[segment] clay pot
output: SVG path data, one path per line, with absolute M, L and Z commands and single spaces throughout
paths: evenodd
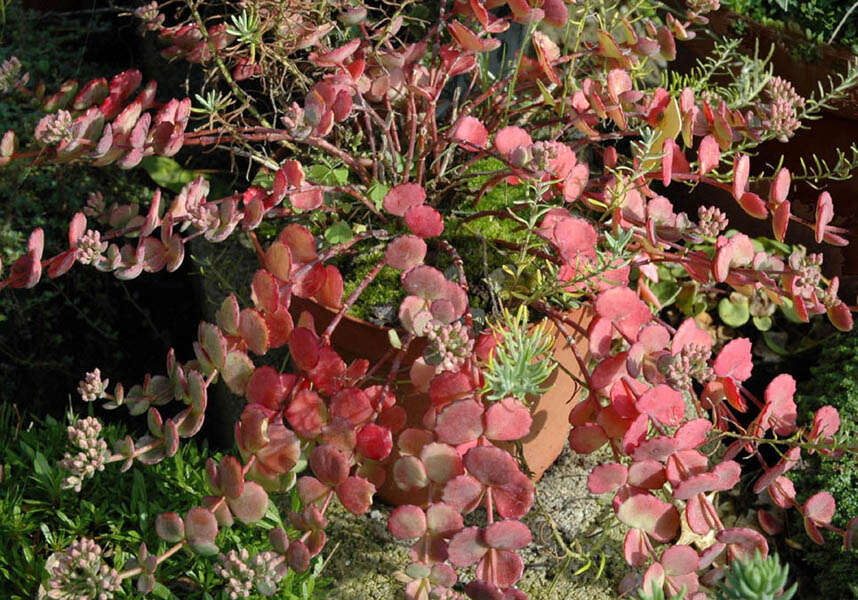
M 848 62 L 853 56 L 846 48 L 820 44 L 821 59 L 811 62 L 799 62 L 790 54 L 789 49 L 809 42 L 796 33 L 764 26 L 736 13 L 723 9 L 709 15 L 710 27 L 718 37 L 737 37 L 733 25 L 741 20 L 744 28 L 740 49 L 752 55 L 758 39 L 760 55 L 766 55 L 773 44 L 774 50 L 771 61 L 774 74 L 790 81 L 800 95 L 807 97 L 817 90 L 818 82 L 828 89 L 828 78 L 844 72 Z M 765 165 L 770 169 L 784 156 L 784 166 L 794 173 L 802 173 L 801 162 L 811 163 L 813 154 L 834 165 L 838 148 L 850 154 L 849 147 L 858 142 L 858 90 L 853 90 L 851 94 L 823 113 L 820 119 L 803 123 L 807 128 L 799 130 L 787 143 L 768 141 L 755 149 L 752 169 L 755 173 Z M 816 244 L 811 230 L 792 223 L 787 232 L 787 242 L 804 244 L 811 252 L 824 253 L 823 273 L 829 277 L 840 276 L 841 298 L 853 299 L 858 291 L 858 211 L 855 206 L 855 199 L 858 195 L 858 177 L 843 181 L 823 182 L 823 186 L 832 196 L 835 212 L 834 225 L 849 229 L 851 233 L 845 236 L 852 242 L 845 248 Z M 677 210 L 684 210 L 694 218 L 698 206 L 715 204 L 726 211 L 731 225 L 753 236 L 773 236 L 769 221 L 757 220 L 743 212 L 729 193 L 706 186 L 701 186 L 676 198 Z M 670 67 L 686 74 L 699 60 L 712 54 L 714 43 L 708 35 L 698 33 L 698 38 L 677 44 L 677 58 Z M 813 222 L 819 190 L 802 181 L 793 181 L 790 193 L 793 214 Z M 768 194 L 768 183 L 753 185 L 752 190 L 765 198 Z
M 579 366 L 571 347 L 563 335 L 552 325 L 550 330 L 556 339 L 553 356 L 560 364 L 546 383 L 547 391 L 532 402 L 533 425 L 530 434 L 521 440 L 524 457 L 535 481 L 539 480 L 544 473 L 556 460 L 567 443 L 569 430 L 569 412 L 582 388 L 568 373 L 573 373 L 581 379 Z M 332 334 L 331 345 L 347 363 L 354 358 L 366 358 L 373 364 L 383 358 L 391 349 L 387 329 L 346 315 Z M 430 403 L 428 395 L 419 392 L 409 382 L 396 387 L 398 403 L 405 408 L 408 416 L 406 427 L 420 427 L 422 418 Z M 332 311 L 310 300 L 293 297 L 290 310 L 295 320 L 305 310 L 313 316 L 317 329 L 321 331 L 329 324 L 334 315 Z M 377 495 L 393 505 L 420 502 L 413 492 L 406 493 L 396 487 L 390 476 Z M 426 342 L 422 340 L 409 346 L 398 381 L 407 381 L 411 362 L 422 354 Z M 591 318 L 590 313 L 580 309 L 569 316 L 583 328 L 587 327 Z M 587 340 L 581 337 L 575 344 L 581 357 L 587 356 Z M 395 455 L 386 461 L 391 465 Z

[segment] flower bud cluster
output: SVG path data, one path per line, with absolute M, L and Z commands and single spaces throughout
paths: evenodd
M 71 141 L 74 137 L 72 129 L 73 121 L 71 114 L 65 110 L 59 110 L 58 112 L 47 115 L 41 119 L 36 128 L 34 134 L 37 141 L 46 146 L 52 146 L 64 141 Z
M 85 402 L 91 402 L 104 396 L 109 380 L 110 379 L 101 379 L 100 369 L 96 368 L 91 372 L 86 373 L 84 380 L 80 381 L 77 390 Z M 84 237 L 90 233 L 89 230 Z M 94 232 L 97 236 L 98 232 Z
M 698 236 L 706 238 L 715 238 L 728 227 L 728 220 L 725 213 L 716 207 L 712 206 L 706 207 L 701 205 L 698 209 L 698 217 L 699 221 L 694 229 L 693 233 Z
M 82 538 L 75 541 L 63 553 L 55 553 L 47 560 L 46 567 L 51 576 L 47 586 L 47 598 L 59 600 L 110 600 L 121 587 L 121 580 L 117 571 L 105 564 L 102 558 L 102 549 L 96 542 L 87 538 Z
M 226 554 L 219 554 L 220 563 L 214 566 L 216 573 L 226 580 L 226 589 L 231 599 L 244 598 L 250 595 L 255 587 L 258 592 L 264 596 L 271 596 L 276 590 L 277 585 L 286 573 L 285 564 L 282 557 L 273 551 L 267 551 L 257 554 L 251 559 L 248 552 L 244 547 L 238 552 L 231 550 Z
M 435 365 L 436 373 L 444 371 L 455 371 L 459 369 L 466 359 L 471 355 L 474 345 L 474 340 L 469 336 L 467 328 L 459 321 L 448 325 L 441 325 L 435 328 L 428 328 L 426 334 L 429 343 L 427 363 Z
M 20 73 L 22 66 L 18 58 L 13 56 L 8 59 L 3 61 L 0 65 L 0 94 L 9 94 L 21 80 Z
M 693 380 L 703 383 L 710 381 L 714 376 L 713 370 L 708 363 L 711 353 L 710 349 L 697 344 L 690 343 L 685 345 L 673 359 L 667 368 L 667 374 L 670 385 L 678 389 L 691 389 Z
M 767 84 L 766 91 L 771 101 L 768 107 L 768 118 L 763 120 L 763 125 L 773 133 L 780 142 L 787 142 L 799 127 L 801 123 L 797 116 L 798 111 L 804 107 L 805 99 L 798 95 L 790 82 L 779 77 L 772 77 Z
M 96 471 L 102 471 L 109 454 L 106 442 L 100 438 L 102 427 L 98 419 L 87 417 L 68 427 L 67 430 L 69 441 L 81 451 L 76 454 L 66 453 L 58 466 L 71 473 L 61 483 L 62 489 L 73 489 L 77 492 L 80 492 L 83 480 L 92 477 Z
M 87 230 L 77 243 L 77 258 L 80 263 L 90 265 L 95 264 L 108 247 L 108 242 L 102 242 L 98 231 L 94 230 Z M 96 399 L 93 396 L 92 400 Z
M 98 191 L 89 193 L 86 204 L 83 210 L 84 214 L 88 217 L 98 219 L 103 216 L 106 209 L 106 205 L 103 194 Z
M 142 26 L 145 30 L 152 31 L 156 31 L 162 28 L 165 16 L 159 12 L 159 7 L 158 2 L 153 1 L 136 8 L 133 12 L 134 16 L 143 21 Z
M 800 249 L 793 252 L 788 259 L 789 266 L 796 272 L 793 282 L 794 293 L 806 298 L 810 298 L 818 289 L 822 279 L 821 266 L 823 258 L 821 253 L 815 253 L 807 254 L 805 247 L 800 247 Z

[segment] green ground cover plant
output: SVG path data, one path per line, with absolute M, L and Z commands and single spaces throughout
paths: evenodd
M 67 474 L 56 462 L 69 448 L 67 425 L 78 420 L 74 415 L 60 421 L 49 416 L 42 420 L 21 422 L 8 403 L 0 406 L 0 464 L 2 470 L 0 493 L 0 577 L 3 581 L 3 596 L 12 600 L 46 597 L 38 589 L 45 581 L 45 563 L 80 537 L 92 539 L 110 554 L 115 569 L 129 568 L 142 542 L 153 552 L 164 551 L 164 542 L 155 535 L 154 523 L 157 516 L 178 501 L 191 501 L 205 486 L 204 464 L 209 457 L 219 461 L 221 454 L 210 451 L 206 444 L 185 444 L 172 460 L 126 476 L 115 470 L 101 473 L 99 478 L 85 482 L 80 495 L 61 485 Z M 215 562 L 185 551 L 165 565 L 162 581 L 154 586 L 151 596 L 165 600 L 217 600 L 227 598 L 223 576 L 218 574 Z M 285 600 L 308 600 L 325 598 L 328 582 L 321 574 L 322 560 L 316 560 L 311 568 L 303 575 L 289 574 L 275 597 Z M 229 542 L 223 547 L 239 546 L 255 552 L 267 546 L 267 531 L 281 523 L 273 512 L 253 529 L 237 528 L 228 533 Z M 122 439 L 127 433 L 122 425 L 106 425 L 102 433 L 106 439 Z M 130 599 L 141 596 L 129 589 L 117 596 Z M 260 598 L 259 594 L 249 594 L 246 598 Z

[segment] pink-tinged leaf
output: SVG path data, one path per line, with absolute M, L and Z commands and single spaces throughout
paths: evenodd
M 633 451 L 631 456 L 636 460 L 655 460 L 661 462 L 667 460 L 669 456 L 678 450 L 678 444 L 674 438 L 667 436 L 658 436 L 652 438 L 643 440 Z
M 348 476 L 349 470 L 349 460 L 332 444 L 322 444 L 314 448 L 310 454 L 308 463 L 313 472 L 320 481 L 332 487 L 337 486 L 344 482 Z
M 761 425 L 766 429 L 772 427 L 778 436 L 790 436 L 796 429 L 797 409 L 793 399 L 796 389 L 795 380 L 788 374 L 780 374 L 770 382 L 765 391 L 765 405 L 760 417 Z
M 320 207 L 323 202 L 323 195 L 321 190 L 317 188 L 311 190 L 288 194 L 290 202 L 294 208 L 304 211 L 311 211 Z
M 429 482 L 425 467 L 420 459 L 414 456 L 405 456 L 396 460 L 394 464 L 392 473 L 394 481 L 400 489 L 408 491 L 408 490 L 421 489 L 427 486 Z
M 337 496 L 343 506 L 350 512 L 355 515 L 365 514 L 370 508 L 372 501 L 372 497 L 376 490 L 375 486 L 363 477 L 351 476 L 346 479 L 336 490 Z
M 262 312 L 274 312 L 279 309 L 280 301 L 279 283 L 275 279 L 273 275 L 266 270 L 260 269 L 254 274 L 251 285 L 251 299 L 257 309 Z M 236 320 L 235 326 L 230 329 L 234 334 L 237 330 L 238 324 Z M 235 306 L 237 309 L 237 302 Z
M 561 27 L 566 25 L 569 18 L 569 13 L 566 4 L 563 0 L 545 0 L 542 5 L 545 14 L 544 17 L 544 21 L 549 24 L 557 27 Z
M 374 423 L 368 423 L 361 428 L 357 435 L 357 442 L 356 449 L 364 456 L 372 460 L 382 460 L 390 454 L 393 444 L 392 437 L 390 429 Z
M 482 497 L 485 488 L 477 481 L 468 475 L 460 475 L 447 482 L 442 493 L 442 498 L 443 502 L 452 506 L 464 514 L 469 513 L 477 507 Z
M 700 418 L 685 422 L 674 434 L 674 438 L 677 443 L 677 447 L 681 450 L 696 448 L 703 444 L 706 440 L 706 437 L 712 428 L 712 423 L 708 419 Z
M 815 241 L 820 244 L 823 240 L 826 226 L 832 221 L 834 214 L 833 203 L 830 194 L 824 190 L 818 197 L 815 214 L 815 223 L 814 227 L 815 235 Z
M 293 330 L 289 343 L 290 354 L 299 369 L 308 371 L 313 369 L 316 365 L 319 359 L 320 341 L 317 335 L 311 330 L 304 327 L 298 327 Z
M 645 538 L 645 534 L 640 529 L 632 528 L 626 534 L 624 538 L 623 549 L 623 554 L 626 561 L 630 566 L 637 567 L 643 566 L 647 562 L 649 555 Z
M 802 511 L 805 517 L 811 520 L 817 525 L 824 525 L 830 523 L 834 515 L 836 507 L 836 503 L 834 497 L 828 492 L 823 491 L 815 494 L 808 499 L 803 506 Z
M 569 442 L 571 449 L 580 454 L 588 454 L 593 452 L 604 445 L 608 440 L 607 436 L 603 428 L 599 425 L 595 423 L 588 423 L 583 425 L 573 426 L 569 434 Z
M 704 175 L 717 166 L 720 160 L 721 152 L 717 140 L 711 135 L 707 135 L 702 139 L 698 150 L 699 166 L 699 174 Z
M 490 560 L 488 555 L 483 557 L 478 564 L 475 571 L 477 578 L 481 580 L 487 580 L 493 576 L 498 586 L 508 589 L 520 579 L 523 573 L 523 559 L 515 552 L 500 550 L 502 551 L 492 551 Z M 502 598 L 510 597 L 515 598 L 515 595 L 505 593 Z
M 54 257 L 51 261 L 48 270 L 48 276 L 51 278 L 59 277 L 69 271 L 74 265 L 77 259 L 76 250 L 70 249 Z M 2 268 L 2 263 L 0 263 L 0 268 Z
M 762 530 L 768 535 L 773 536 L 784 532 L 784 523 L 770 512 L 762 509 L 757 509 L 757 520 Z
M 426 531 L 427 526 L 425 513 L 420 507 L 413 505 L 401 505 L 393 510 L 388 519 L 388 529 L 393 536 L 399 539 L 412 539 L 421 537 Z
M 678 530 L 680 521 L 679 514 L 675 507 L 660 500 L 650 494 L 637 494 L 630 497 L 621 504 L 617 512 L 618 519 L 628 526 L 643 530 L 660 542 L 668 542 L 675 536 Z
M 263 518 L 267 512 L 269 501 L 268 495 L 262 487 L 258 483 L 251 481 L 246 481 L 242 493 L 238 498 L 228 498 L 227 503 L 230 509 L 237 519 L 246 524 L 251 524 L 257 522 Z
M 627 483 L 629 474 L 628 469 L 623 465 L 616 463 L 605 463 L 597 466 L 592 470 L 588 477 L 587 484 L 589 491 L 594 494 L 601 494 L 615 491 Z
M 746 338 L 740 338 L 729 341 L 720 351 L 713 364 L 713 370 L 718 377 L 730 377 L 739 381 L 744 381 L 750 377 L 752 372 L 753 364 L 751 352 L 751 342 Z
M 306 571 L 309 565 L 310 555 L 308 548 L 301 540 L 295 540 L 288 546 L 286 557 L 287 562 L 290 568 L 297 573 L 302 573 Z
M 670 29 L 666 26 L 663 26 L 658 29 L 657 36 L 661 57 L 668 61 L 673 61 L 676 57 L 676 44 L 674 36 Z
M 722 282 L 726 280 L 731 268 L 749 265 L 752 261 L 755 253 L 751 239 L 747 235 L 739 233 L 733 236 L 725 243 L 718 248 L 713 266 L 713 274 L 717 282 Z
M 770 486 L 777 479 L 797 464 L 801 454 L 800 448 L 794 447 L 787 451 L 783 457 L 778 462 L 775 466 L 769 469 L 758 479 L 753 488 L 754 493 L 757 494 Z
M 315 241 L 311 232 L 302 226 L 295 224 L 289 224 L 280 233 L 277 240 L 286 245 L 289 249 L 291 258 L 296 262 L 304 264 L 317 260 L 317 254 L 315 248 Z
M 86 230 L 86 225 L 87 221 L 84 212 L 77 212 L 70 222 L 68 232 L 69 248 L 75 248 L 77 242 Z
M 630 485 L 643 489 L 660 489 L 664 484 L 666 480 L 664 467 L 660 462 L 650 459 L 634 462 L 629 466 L 627 480 Z
M 501 486 L 511 481 L 519 471 L 514 459 L 505 451 L 493 446 L 479 446 L 469 449 L 464 458 L 464 466 L 472 476 L 485 485 L 490 486 Z
M 201 555 L 212 555 L 216 553 L 218 549 L 214 542 L 218 532 L 218 525 L 214 515 L 207 509 L 200 507 L 196 507 L 189 510 L 184 519 L 184 523 L 185 535 L 192 550 Z
M 733 179 L 733 186 L 732 188 L 734 199 L 740 201 L 745 192 L 748 181 L 750 169 L 750 159 L 748 155 L 742 154 L 736 156 L 734 160 Z
M 701 473 L 690 477 L 680 482 L 673 490 L 673 497 L 682 500 L 687 500 L 698 494 L 705 493 L 714 489 L 718 483 L 718 477 L 711 473 Z
M 156 532 L 159 537 L 169 543 L 176 543 L 182 540 L 185 536 L 184 523 L 180 516 L 172 512 L 160 513 L 156 518 L 155 523 Z
M 398 237 L 391 242 L 385 251 L 385 259 L 390 267 L 406 271 L 412 267 L 422 263 L 425 257 L 427 248 L 426 243 L 418 236 L 406 234 Z
M 439 441 L 453 445 L 458 445 L 476 440 L 483 432 L 483 405 L 471 399 L 465 399 L 452 402 L 443 408 L 438 415 L 435 428 Z
M 406 455 L 411 455 L 415 456 L 420 454 L 425 446 L 433 442 L 434 436 L 432 432 L 423 429 L 413 428 L 409 428 L 402 432 L 397 439 L 397 445 L 401 454 Z
M 773 233 L 776 239 L 781 242 L 784 242 L 785 235 L 790 218 L 790 213 L 791 205 L 788 200 L 778 204 L 774 212 L 772 221 Z
M 224 456 L 218 464 L 217 477 L 218 485 L 225 495 L 229 498 L 238 498 L 243 492 L 245 482 L 242 466 L 236 458 L 232 456 Z
M 519 400 L 515 398 L 509 397 L 489 407 L 485 414 L 485 435 L 491 440 L 508 441 L 520 439 L 529 433 L 533 420 L 529 409 Z
M 403 274 L 402 279 L 403 286 L 406 292 L 413 295 L 429 301 L 444 298 L 447 287 L 447 281 L 439 270 L 429 266 L 420 264 Z
M 685 516 L 691 530 L 700 535 L 704 535 L 711 530 L 713 526 L 709 521 L 710 517 L 707 511 L 703 506 L 704 503 L 708 503 L 704 496 L 694 496 L 687 500 L 685 512 Z
M 795 488 L 793 483 L 788 477 L 780 476 L 775 479 L 773 483 L 769 486 L 767 490 L 773 501 L 778 506 L 785 509 L 792 507 L 795 500 L 796 494 Z
M 321 427 L 327 420 L 327 411 L 321 397 L 314 391 L 305 389 L 298 392 L 292 400 L 285 414 L 286 418 L 290 425 L 301 438 L 310 439 L 317 437 L 321 432 Z
M 426 512 L 426 520 L 428 529 L 433 535 L 445 538 L 450 538 L 463 528 L 463 519 L 461 514 L 454 506 L 441 502 L 430 505 Z
M 659 384 L 642 394 L 636 404 L 637 411 L 648 415 L 653 419 L 664 425 L 676 426 L 681 423 L 685 415 L 685 403 L 680 392 L 665 384 Z
M 647 432 L 649 427 L 650 421 L 647 415 L 642 414 L 636 417 L 623 436 L 622 445 L 623 451 L 628 454 L 632 454 L 643 442 L 646 438 Z
M 831 323 L 840 331 L 851 331 L 853 326 L 853 319 L 850 308 L 843 302 L 837 302 L 826 309 L 827 315 Z
M 776 206 L 785 202 L 788 196 L 791 182 L 791 176 L 789 170 L 783 166 L 777 173 L 771 184 L 769 194 L 769 202 Z
M 448 29 L 451 35 L 462 48 L 467 51 L 478 52 L 484 52 L 496 49 L 500 44 L 499 40 L 488 38 L 479 38 L 474 32 L 457 21 L 452 21 L 448 23 Z
M 729 528 L 719 531 L 716 535 L 716 539 L 720 542 L 734 545 L 734 551 L 738 551 L 739 554 L 748 557 L 753 556 L 755 550 L 759 550 L 760 554 L 765 558 L 768 554 L 768 545 L 764 537 L 758 532 L 748 528 Z
M 674 335 L 671 345 L 671 354 L 675 356 L 688 344 L 694 344 L 709 349 L 712 344 L 712 339 L 709 333 L 705 330 L 700 328 L 693 318 L 687 318 L 680 326 Z
M 323 54 L 319 54 L 315 52 L 310 53 L 308 59 L 317 66 L 324 67 L 342 66 L 344 62 L 354 54 L 360 46 L 361 39 L 355 39 L 340 47 Z
M 694 572 L 698 569 L 699 557 L 696 551 L 691 547 L 687 545 L 678 545 L 667 548 L 661 555 L 660 562 L 669 576 L 674 576 L 683 575 Z
M 226 360 L 227 350 L 227 344 L 226 340 L 218 328 L 210 323 L 203 322 L 199 324 L 198 333 L 198 338 L 200 342 L 200 349 L 204 354 L 197 353 L 197 359 L 201 362 L 209 362 L 215 368 L 222 369 Z
M 493 497 L 495 504 L 495 508 L 501 517 L 509 519 L 521 519 L 530 509 L 534 501 L 534 484 L 527 476 L 517 471 L 509 482 L 497 487 L 493 488 Z
M 492 548 L 500 550 L 516 550 L 522 548 L 527 545 L 532 541 L 532 536 L 529 528 L 523 522 L 516 520 L 502 520 L 489 524 L 485 529 L 483 533 L 484 543 Z
M 265 354 L 268 350 L 268 331 L 265 321 L 260 313 L 254 309 L 246 308 L 240 312 L 239 327 L 239 333 L 249 350 L 260 356 Z
M 531 136 L 524 129 L 514 126 L 507 126 L 498 131 L 495 136 L 494 145 L 499 154 L 507 158 L 514 149 L 520 146 L 528 147 L 533 144 Z
M 308 476 L 298 478 L 297 485 L 298 494 L 303 504 L 307 505 L 315 503 L 320 504 L 323 502 L 330 490 L 330 486 L 323 483 L 314 477 Z
M 347 387 L 337 392 L 330 401 L 329 408 L 332 417 L 340 417 L 346 420 L 354 427 L 366 422 L 373 416 L 373 408 L 367 395 L 363 390 L 353 387 Z
M 426 445 L 420 450 L 420 458 L 424 465 L 429 479 L 434 482 L 443 484 L 456 477 L 464 473 L 464 468 L 462 458 L 455 448 L 449 445 L 442 443 L 433 442 Z
M 227 354 L 223 369 L 221 375 L 228 388 L 234 393 L 238 395 L 244 395 L 245 388 L 255 368 L 250 358 L 243 352 L 234 349 Z
M 443 218 L 437 210 L 427 205 L 420 205 L 409 208 L 405 213 L 404 219 L 406 224 L 412 233 L 421 238 L 426 238 L 437 237 L 443 232 L 444 228 Z
M 458 121 L 454 129 L 451 139 L 463 145 L 470 150 L 483 149 L 488 146 L 488 132 L 485 127 L 476 117 L 466 116 Z
M 302 164 L 296 160 L 286 160 L 281 166 L 281 170 L 278 172 L 282 172 L 286 183 L 291 187 L 298 189 L 304 186 L 305 179 L 305 175 Z
M 483 534 L 479 527 L 468 527 L 459 532 L 451 539 L 448 550 L 450 562 L 455 566 L 460 567 L 468 566 L 478 561 L 489 549 L 483 538 Z
M 427 194 L 421 185 L 414 183 L 404 183 L 393 187 L 387 193 L 383 201 L 383 206 L 384 210 L 391 214 L 398 216 L 405 216 L 407 210 L 413 207 L 423 205 Z
M 839 429 L 841 421 L 837 409 L 829 405 L 826 405 L 817 410 L 814 416 L 812 428 L 809 436 L 812 441 L 830 441 Z
M 290 281 L 290 274 L 292 263 L 292 256 L 289 248 L 283 243 L 279 241 L 275 241 L 267 250 L 265 256 L 265 267 L 269 272 L 282 281 L 286 282 Z
M 764 219 L 768 217 L 768 209 L 764 201 L 756 194 L 752 192 L 744 192 L 737 200 L 744 211 L 750 215 L 758 219 Z
M 553 84 L 560 86 L 562 82 L 551 66 L 560 57 L 560 51 L 557 45 L 552 39 L 542 32 L 537 30 L 533 34 L 531 40 L 537 57 L 537 61 L 542 71 Z
M 712 473 L 719 479 L 715 490 L 722 491 L 733 489 L 740 479 L 741 473 L 741 468 L 739 464 L 734 461 L 730 460 L 718 464 L 713 468 Z

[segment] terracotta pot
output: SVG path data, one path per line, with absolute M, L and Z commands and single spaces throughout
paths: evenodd
M 846 48 L 820 44 L 821 59 L 811 62 L 800 62 L 790 55 L 789 49 L 808 42 L 798 34 L 765 26 L 723 8 L 710 15 L 710 27 L 718 37 L 737 37 L 732 26 L 741 20 L 744 28 L 739 49 L 752 55 L 757 39 L 761 55 L 766 55 L 771 45 L 775 45 L 771 61 L 774 74 L 790 81 L 800 95 L 807 97 L 816 90 L 820 81 L 827 90 L 829 77 L 845 71 L 847 63 L 853 56 Z M 814 154 L 833 166 L 838 148 L 849 154 L 849 147 L 858 142 L 858 90 L 853 90 L 848 97 L 836 103 L 832 109 L 824 111 L 820 119 L 808 122 L 786 143 L 775 141 L 766 142 L 754 150 L 753 167 L 754 173 L 765 165 L 776 165 L 783 155 L 784 165 L 793 173 L 802 173 L 801 162 L 811 163 Z M 832 195 L 835 211 L 834 225 L 850 229 L 850 245 L 844 248 L 816 244 L 811 230 L 792 223 L 788 229 L 786 242 L 804 244 L 810 251 L 824 253 L 823 273 L 829 277 L 837 275 L 841 280 L 841 298 L 853 299 L 858 291 L 858 212 L 854 203 L 858 194 L 858 177 L 844 181 L 823 182 L 823 187 Z M 677 208 L 693 216 L 701 204 L 715 204 L 727 212 L 731 225 L 753 236 L 772 236 L 770 222 L 752 218 L 742 211 L 729 193 L 706 186 L 699 187 L 676 198 Z M 711 37 L 698 33 L 698 38 L 677 44 L 677 59 L 670 66 L 681 73 L 686 73 L 701 59 L 711 54 L 714 44 Z M 813 223 L 819 190 L 802 181 L 793 181 L 790 194 L 793 213 Z M 752 190 L 765 198 L 768 194 L 768 182 L 752 186 Z
M 530 434 L 521 440 L 524 457 L 536 482 L 556 460 L 567 443 L 569 428 L 569 412 L 582 388 L 568 373 L 572 373 L 580 378 L 580 369 L 569 342 L 552 325 L 550 331 L 556 338 L 553 356 L 560 364 L 546 383 L 547 391 L 532 402 L 533 425 Z M 387 329 L 347 316 L 339 324 L 332 337 L 332 346 L 347 362 L 356 358 L 367 358 L 371 364 L 380 360 L 391 350 Z M 409 382 L 396 387 L 398 403 L 406 409 L 408 417 L 406 427 L 420 427 L 423 415 L 429 406 L 429 397 L 415 389 Z M 324 329 L 335 315 L 332 311 L 312 301 L 293 297 L 290 310 L 295 320 L 302 311 L 308 311 L 313 317 L 318 330 Z M 392 504 L 419 503 L 414 493 L 405 493 L 397 488 L 389 478 L 378 494 L 384 500 Z M 407 380 L 411 362 L 422 354 L 425 343 L 422 339 L 410 346 L 397 380 Z M 586 328 L 591 318 L 590 314 L 582 310 L 571 314 L 573 320 Z M 582 358 L 587 355 L 587 341 L 582 337 L 575 343 Z M 392 456 L 387 462 L 392 463 L 396 456 Z

